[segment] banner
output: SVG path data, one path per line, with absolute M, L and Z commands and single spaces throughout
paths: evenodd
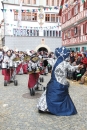
M 41 27 L 37 27 L 25 26 L 19 26 L 21 30 L 22 28 L 26 29 L 38 29 L 36 30 L 43 29 L 49 29 L 47 30 L 52 29 L 53 29 L 61 27 L 61 26 L 58 22 L 58 26 L 53 26 Z M 6 26 L 17 27 L 17 25 L 13 24 L 5 23 Z

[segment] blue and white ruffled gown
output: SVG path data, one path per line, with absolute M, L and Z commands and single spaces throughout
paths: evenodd
M 69 62 L 63 61 L 64 60 L 60 57 L 59 57 L 54 66 L 52 72 L 51 79 L 47 85 L 47 89 L 42 95 L 40 98 L 37 106 L 39 110 L 44 111 L 48 111 L 55 115 L 60 116 L 68 116 L 73 115 L 77 113 L 76 109 L 69 95 L 68 86 L 69 88 L 69 83 L 66 78 L 67 69 L 69 69 L 73 71 L 76 69 L 77 69 L 78 66 L 74 66 L 74 67 L 69 64 Z

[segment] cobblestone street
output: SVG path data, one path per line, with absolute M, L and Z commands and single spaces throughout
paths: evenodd
M 4 88 L 3 81 L 4 83 L 3 77 L 1 74 L 1 70 L 0 73 L 0 130 L 87 130 L 87 85 L 79 85 L 81 84 L 73 83 L 74 82 L 70 81 L 70 87 L 69 92 L 72 99 L 77 109 L 78 113 L 77 115 L 71 116 L 69 117 L 57 116 L 49 114 L 42 114 L 38 113 L 37 106 L 38 98 L 42 93 L 44 91 L 37 91 L 35 97 L 31 97 L 29 94 L 29 91 L 27 85 L 28 79 L 28 75 L 17 75 L 18 83 L 19 83 L 18 86 L 14 86 L 14 84 L 12 83 L 5 87 Z M 44 76 L 45 78 L 45 80 L 44 84 L 45 86 L 50 77 L 50 73 L 48 76 Z

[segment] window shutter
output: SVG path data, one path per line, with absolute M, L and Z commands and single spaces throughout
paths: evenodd
M 77 34 L 75 35 L 79 36 L 79 27 L 77 25 Z
M 74 28 L 72 28 L 71 31 L 71 37 L 74 37 Z
M 86 34 L 86 24 L 87 23 L 83 24 L 83 34 Z
M 78 14 L 80 11 L 80 2 L 78 5 Z
M 81 26 L 78 26 L 78 35 L 80 38 L 81 34 Z
M 85 1 L 83 4 L 83 8 L 85 9 Z
M 87 0 L 86 0 L 85 4 L 85 8 L 87 8 Z
M 74 6 L 72 9 L 72 18 L 74 15 Z
M 64 32 L 62 32 L 62 39 L 64 42 Z
M 62 25 L 63 23 L 63 15 L 62 17 Z
M 69 20 L 68 19 L 68 13 L 67 11 L 65 18 L 66 20 L 65 21 Z
M 84 0 L 83 7 L 85 10 L 87 7 L 87 1 L 85 2 Z

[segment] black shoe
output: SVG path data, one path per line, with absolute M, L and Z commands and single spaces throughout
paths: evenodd
M 45 112 L 38 109 L 39 114 L 40 113 L 44 113 Z
M 54 115 L 48 111 L 42 111 L 38 109 L 38 112 L 41 113 L 49 114 Z
M 35 89 L 34 88 L 30 88 L 30 95 L 33 96 L 35 95 Z

